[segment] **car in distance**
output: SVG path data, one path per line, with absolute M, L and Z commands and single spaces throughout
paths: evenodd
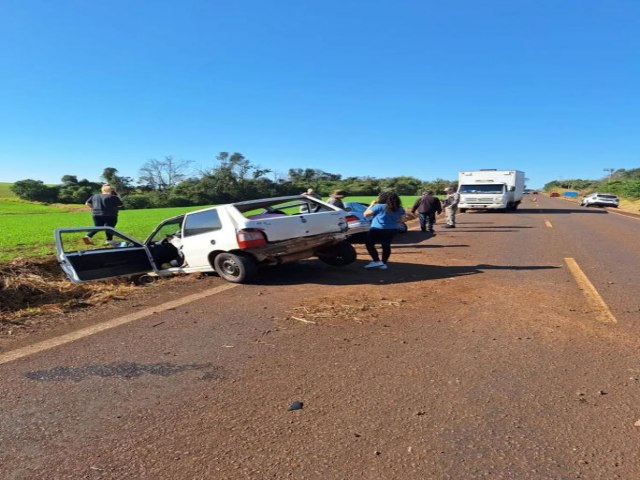
M 348 241 L 348 212 L 306 195 L 296 195 L 239 202 L 197 210 L 165 220 L 152 231 L 145 241 L 139 241 L 109 227 L 60 228 L 55 230 L 57 259 L 66 275 L 75 283 L 124 276 L 148 275 L 163 276 L 174 274 L 201 272 L 214 272 L 227 281 L 235 283 L 249 283 L 256 277 L 259 266 L 280 264 L 315 257 L 331 266 L 344 266 L 356 261 L 356 251 Z M 107 247 L 92 248 L 81 241 L 83 236 L 93 231 L 110 232 L 116 240 L 109 242 Z
M 606 193 L 598 193 L 596 192 L 583 197 L 580 203 L 581 206 L 590 207 L 590 206 L 611 207 L 617 208 L 619 204 L 619 198 L 617 195 Z

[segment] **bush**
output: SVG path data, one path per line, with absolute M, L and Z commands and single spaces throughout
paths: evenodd
M 153 206 L 152 200 L 148 194 L 131 194 L 122 198 L 123 204 L 126 209 L 142 209 L 149 208 Z
M 169 207 L 179 207 L 192 206 L 196 204 L 192 200 L 185 196 L 175 195 L 168 195 L 167 202 Z
M 15 182 L 11 187 L 11 190 L 21 199 L 30 201 L 34 201 L 46 203 L 53 203 L 57 201 L 58 195 L 58 189 L 59 188 L 45 185 L 42 181 L 30 179 L 26 179 Z

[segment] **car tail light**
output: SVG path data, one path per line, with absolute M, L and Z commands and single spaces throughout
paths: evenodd
M 241 249 L 246 249 L 260 247 L 267 245 L 267 241 L 263 231 L 258 229 L 246 229 L 238 231 L 236 236 L 238 244 Z
M 347 215 L 346 217 L 345 215 L 345 220 L 347 223 L 352 222 L 356 222 L 359 220 L 357 216 L 353 215 Z

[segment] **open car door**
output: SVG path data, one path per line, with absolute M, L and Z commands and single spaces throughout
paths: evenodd
M 148 249 L 145 245 L 109 227 L 81 227 L 79 228 L 66 228 L 56 229 L 54 233 L 57 259 L 63 270 L 72 282 L 78 283 L 146 273 L 158 272 Z M 104 242 L 105 234 L 109 230 L 113 235 L 113 241 Z M 87 240 L 87 235 L 91 232 L 97 232 L 91 240 Z

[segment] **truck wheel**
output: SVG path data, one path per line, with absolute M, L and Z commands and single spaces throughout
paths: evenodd
M 229 282 L 236 283 L 246 283 L 255 277 L 257 273 L 257 266 L 254 260 L 248 256 L 238 255 L 230 253 L 219 253 L 214 260 L 214 268 L 220 277 Z
M 332 266 L 345 266 L 354 262 L 357 257 L 357 253 L 354 247 L 349 242 L 341 242 L 329 248 L 317 252 L 318 258 L 325 263 Z

